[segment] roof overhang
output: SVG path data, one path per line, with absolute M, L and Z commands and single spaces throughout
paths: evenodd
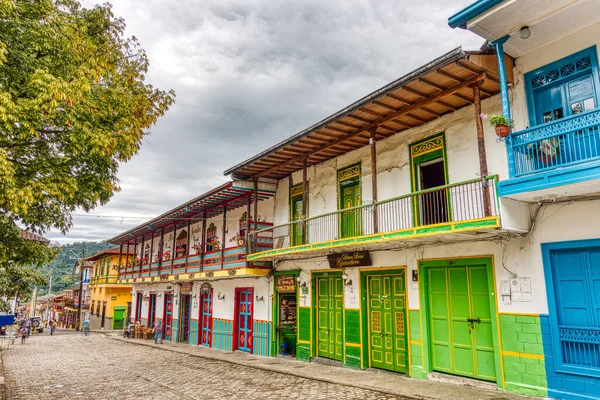
M 305 160 L 308 166 L 317 164 L 368 145 L 373 130 L 377 139 L 382 139 L 406 130 L 426 124 L 440 117 L 472 104 L 474 100 L 472 85 L 480 83 L 482 100 L 499 93 L 496 53 L 484 52 L 467 52 L 457 48 L 366 96 L 336 113 L 253 157 L 225 171 L 225 175 L 232 174 L 236 177 L 281 179 L 302 168 Z M 512 72 L 513 59 L 506 56 L 507 70 Z M 512 73 L 507 79 L 512 82 Z
M 168 211 L 157 217 L 123 233 L 109 240 L 112 244 L 121 244 L 130 242 L 141 236 L 150 236 L 155 232 L 167 228 L 172 231 L 174 227 L 179 227 L 187 225 L 188 221 L 194 222 L 201 221 L 205 214 L 207 219 L 215 217 L 222 214 L 224 210 L 230 211 L 243 206 L 247 206 L 249 201 L 253 202 L 254 182 L 234 180 L 226 183 L 206 193 Z M 274 196 L 276 188 L 275 184 L 264 182 L 257 182 L 257 200 L 261 201 Z
M 504 52 L 516 58 L 533 51 L 554 41 L 559 38 L 567 36 L 593 24 L 598 22 L 598 0 L 490 0 L 486 1 L 482 0 L 475 3 L 449 18 L 449 25 L 454 28 L 459 27 L 469 30 L 490 42 L 509 37 L 504 44 Z M 520 38 L 520 29 L 525 26 L 529 27 L 532 35 L 526 39 Z

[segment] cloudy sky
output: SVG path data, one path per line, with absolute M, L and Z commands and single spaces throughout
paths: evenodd
M 85 240 L 104 240 L 135 226 L 224 182 L 224 170 L 318 121 L 365 95 L 461 44 L 465 49 L 478 49 L 482 40 L 467 31 L 449 29 L 446 18 L 474 0 L 121 0 L 113 0 L 115 14 L 126 18 L 128 35 L 135 35 L 147 51 L 151 65 L 146 81 L 165 90 L 176 89 L 176 103 L 151 131 L 139 154 L 120 168 L 121 191 L 106 205 L 87 214 L 75 214 L 73 227 L 66 236 L 51 231 L 46 237 L 61 243 Z M 83 0 L 84 5 L 90 7 L 98 2 L 93 0 Z

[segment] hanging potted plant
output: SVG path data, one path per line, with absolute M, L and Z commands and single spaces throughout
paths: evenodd
M 512 119 L 508 118 L 503 115 L 492 115 L 488 116 L 485 114 L 481 114 L 482 118 L 489 119 L 490 124 L 495 128 L 495 131 L 498 137 L 502 137 L 502 138 L 506 137 L 510 134 L 510 130 L 514 127 L 514 122 Z
M 215 239 L 212 243 L 213 247 L 213 250 L 216 251 L 220 250 L 220 244 L 219 240 Z

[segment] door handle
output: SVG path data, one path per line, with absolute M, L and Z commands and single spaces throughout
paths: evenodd
M 481 323 L 481 319 L 479 318 L 469 318 L 468 317 L 467 322 L 471 323 L 471 324 L 475 322 L 477 323 Z

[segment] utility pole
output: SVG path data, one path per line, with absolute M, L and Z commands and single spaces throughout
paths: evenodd
M 32 317 L 36 315 L 37 294 L 38 289 L 37 288 L 37 284 L 34 288 L 32 299 L 32 309 L 30 313 L 30 317 Z
M 82 304 L 83 292 L 83 284 L 84 270 L 85 248 L 82 248 L 82 254 L 80 264 L 79 262 L 80 268 L 80 277 L 79 294 L 78 309 L 77 320 L 75 326 L 75 330 L 78 331 L 80 330 L 81 318 L 81 311 L 83 303 Z
M 49 304 L 51 297 L 52 285 L 53 275 L 53 271 L 54 270 L 50 269 L 49 283 L 48 292 L 47 297 L 48 295 L 46 309 L 45 315 L 46 313 L 46 321 L 49 321 Z

